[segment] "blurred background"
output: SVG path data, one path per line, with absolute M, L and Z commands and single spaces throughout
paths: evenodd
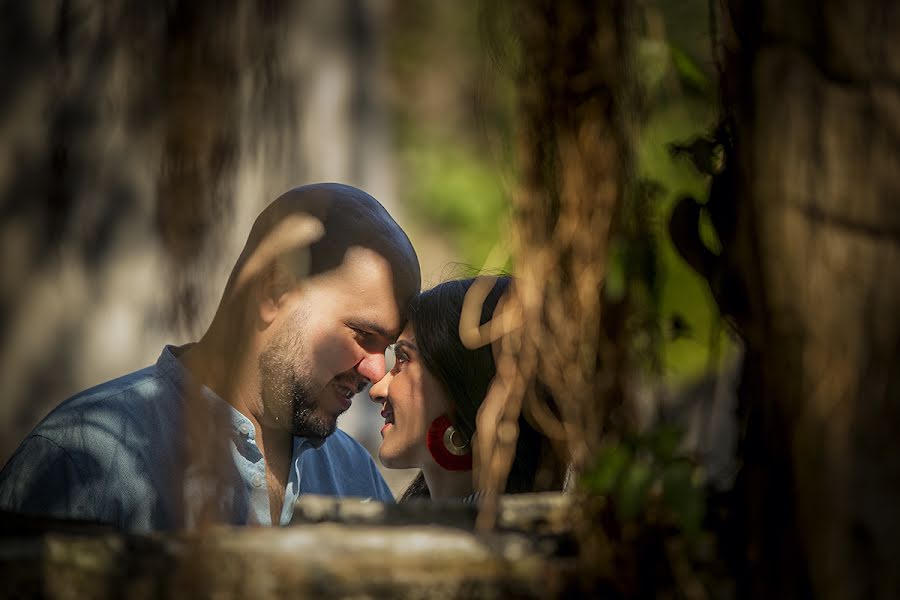
M 3 2 L 0 113 L 0 240 L 3 260 L 0 281 L 0 465 L 46 412 L 73 393 L 154 362 L 164 346 L 197 340 L 208 324 L 230 270 L 260 209 L 284 190 L 310 182 L 339 181 L 358 186 L 379 199 L 408 233 L 419 254 L 425 287 L 480 269 L 516 269 L 509 259 L 510 196 L 515 193 L 516 109 L 514 73 L 519 51 L 505 3 L 367 0 L 277 2 L 253 0 L 141 2 L 70 0 L 54 3 Z M 717 99 L 708 3 L 703 0 L 645 0 L 638 2 L 636 64 L 643 92 L 635 101 L 635 167 L 648 199 L 635 212 L 638 223 L 631 240 L 613 240 L 608 285 L 614 292 L 626 272 L 641 272 L 646 309 L 659 340 L 633 339 L 636 348 L 655 347 L 637 378 L 642 420 L 677 422 L 714 481 L 727 485 L 733 475 L 733 389 L 741 350 L 724 327 L 705 283 L 677 256 L 665 231 L 674 201 L 687 193 L 703 202 L 709 182 L 677 148 L 715 128 Z M 379 409 L 362 393 L 339 425 L 375 452 L 379 441 Z M 395 494 L 403 490 L 413 472 L 384 472 Z M 715 235 L 707 225 L 707 245 L 716 246 Z

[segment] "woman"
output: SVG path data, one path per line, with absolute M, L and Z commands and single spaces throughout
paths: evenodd
M 495 374 L 495 361 L 491 345 L 487 344 L 471 351 L 460 341 L 459 322 L 466 294 L 476 279 L 448 281 L 418 295 L 410 306 L 407 325 L 394 346 L 395 363 L 390 372 L 370 389 L 371 400 L 381 404 L 385 422 L 381 431 L 383 439 L 378 456 L 387 468 L 418 468 L 422 471 L 400 500 L 418 497 L 445 498 L 473 498 L 472 459 L 472 440 L 476 427 L 476 416 Z M 507 494 L 535 490 L 535 477 L 543 457 L 549 454 L 547 440 L 520 416 L 518 442 L 506 488 Z M 510 276 L 498 277 L 482 306 L 481 325 L 491 319 L 501 297 L 510 285 Z

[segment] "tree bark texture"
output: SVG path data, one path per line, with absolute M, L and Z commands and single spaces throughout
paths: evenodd
M 727 158 L 737 225 L 723 255 L 736 285 L 749 300 L 740 311 L 725 305 L 747 338 L 747 361 L 741 391 L 746 428 L 741 450 L 742 470 L 738 482 L 747 553 L 740 589 L 749 597 L 900 598 L 900 407 L 900 57 L 900 4 L 886 0 L 758 3 L 730 0 L 721 15 L 726 19 L 724 94 L 734 149 Z
M 602 292 L 610 233 L 621 202 L 630 155 L 626 137 L 627 112 L 623 107 L 626 94 L 627 41 L 624 31 L 628 4 L 614 1 L 596 3 L 570 1 L 526 3 L 519 10 L 522 51 L 518 85 L 520 97 L 520 187 L 513 201 L 517 269 L 521 281 L 524 327 L 519 367 L 527 380 L 532 377 L 548 388 L 559 405 L 561 419 L 576 465 L 583 466 L 597 448 L 611 410 L 621 391 L 619 352 L 601 326 Z M 526 396 L 524 411 L 537 402 L 533 387 Z

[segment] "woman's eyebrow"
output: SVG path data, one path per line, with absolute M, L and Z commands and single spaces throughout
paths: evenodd
M 405 349 L 409 349 L 418 354 L 418 350 L 416 346 L 410 342 L 405 340 L 399 340 L 394 344 L 395 348 Z

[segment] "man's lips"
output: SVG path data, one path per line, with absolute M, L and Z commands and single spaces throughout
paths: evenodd
M 347 385 L 335 383 L 334 386 L 339 403 L 343 411 L 348 410 L 352 404 L 352 397 L 355 395 L 356 391 Z

